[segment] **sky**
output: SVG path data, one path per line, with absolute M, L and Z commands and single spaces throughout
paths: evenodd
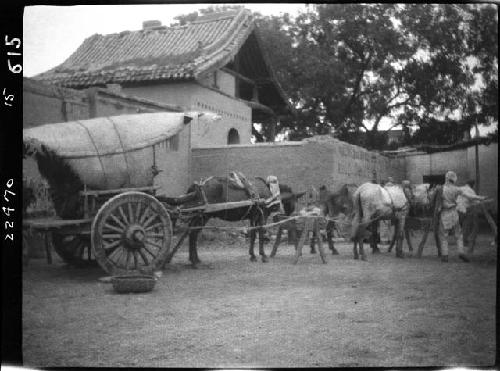
M 187 14 L 214 4 L 162 4 L 160 5 L 88 5 L 66 6 L 25 6 L 23 18 L 24 59 L 23 72 L 25 77 L 30 77 L 53 68 L 66 60 L 83 42 L 87 38 L 94 34 L 106 34 L 117 33 L 128 30 L 132 31 L 141 29 L 143 20 L 160 20 L 164 26 L 174 22 L 174 17 L 178 15 Z M 252 11 L 257 11 L 264 15 L 278 15 L 287 12 L 293 15 L 306 8 L 305 4 L 267 3 L 263 4 L 250 4 L 240 3 Z

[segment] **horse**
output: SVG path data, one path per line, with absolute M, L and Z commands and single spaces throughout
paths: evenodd
M 410 231 L 421 229 L 421 225 L 420 218 L 433 218 L 433 214 L 437 203 L 439 200 L 439 188 L 435 185 L 427 183 L 415 184 L 408 187 L 404 187 L 403 190 L 409 203 L 409 214 L 404 226 L 404 237 L 407 242 L 410 253 L 411 255 L 413 252 L 413 248 L 410 236 Z M 396 235 L 395 233 L 389 245 L 388 252 L 391 252 L 396 242 Z M 434 235 L 439 254 L 440 250 L 440 246 L 437 234 L 437 228 L 434 228 Z M 420 244 L 419 250 L 421 250 L 427 238 L 428 229 Z
M 344 184 L 335 192 L 327 191 L 325 186 L 320 186 L 320 198 L 319 198 L 323 214 L 327 217 L 326 228 L 326 239 L 333 256 L 339 254 L 334 245 L 333 236 L 334 229 L 338 229 L 338 222 L 331 220 L 337 218 L 340 214 L 351 215 L 353 211 L 353 195 L 358 186 L 354 184 Z M 314 243 L 311 241 L 311 252 L 314 253 Z
M 403 231 L 405 226 L 405 222 L 409 209 L 409 203 L 402 188 L 395 185 L 387 185 L 384 187 L 370 182 L 363 184 L 354 192 L 352 202 L 353 200 L 354 213 L 351 228 L 351 238 L 353 241 L 353 247 L 354 259 L 359 259 L 360 255 L 362 260 L 366 260 L 363 248 L 363 241 L 367 236 L 367 231 L 371 232 L 370 244 L 374 252 L 378 250 L 377 246 L 376 235 L 377 224 L 379 220 L 392 220 L 395 226 L 396 252 L 396 256 L 402 258 L 403 256 L 402 249 Z M 358 244 L 359 246 L 359 255 L 358 252 Z
M 211 212 L 205 212 L 191 218 L 189 224 L 192 229 L 189 233 L 189 259 L 194 269 L 201 262 L 197 250 L 197 243 L 198 235 L 210 218 L 217 218 L 232 222 L 246 220 L 251 222 L 249 255 L 252 262 L 257 261 L 254 250 L 257 229 L 259 236 L 259 252 L 262 262 L 269 262 L 264 250 L 264 230 L 263 226 L 271 213 L 280 211 L 280 203 L 275 201 L 268 204 L 260 204 L 254 203 L 250 205 Z M 194 182 L 188 189 L 186 195 L 176 198 L 163 197 L 162 201 L 170 205 L 182 205 L 182 208 L 188 208 L 205 203 L 214 204 L 242 201 L 257 198 L 269 200 L 273 198 L 273 194 L 263 178 L 255 177 L 249 187 L 257 194 L 251 194 L 248 188 L 236 185 L 233 180 L 227 177 L 210 177 L 199 184 Z M 285 214 L 290 215 L 295 209 L 296 202 L 305 192 L 294 194 L 290 187 L 279 183 L 280 198 Z

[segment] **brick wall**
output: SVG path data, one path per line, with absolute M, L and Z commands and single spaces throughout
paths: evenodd
M 192 148 L 191 181 L 211 176 L 225 176 L 231 171 L 237 170 L 242 172 L 249 177 L 259 176 L 264 178 L 271 174 L 277 176 L 282 183 L 291 185 L 296 190 L 311 191 L 314 186 L 316 190 L 322 185 L 326 185 L 333 190 L 347 183 L 361 184 L 372 179 L 373 169 L 377 171 L 378 180 L 386 179 L 389 175 L 401 180 L 404 174 L 398 162 L 393 168 L 391 160 L 386 157 L 334 139 L 325 140 L 320 138 L 299 142 L 270 143 L 250 145 L 238 145 L 214 148 Z

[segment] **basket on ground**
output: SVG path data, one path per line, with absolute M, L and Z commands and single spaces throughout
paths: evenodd
M 153 276 L 145 275 L 124 275 L 120 276 L 116 276 L 112 277 L 111 282 L 115 291 L 119 293 L 139 293 L 152 291 L 155 285 L 156 281 Z

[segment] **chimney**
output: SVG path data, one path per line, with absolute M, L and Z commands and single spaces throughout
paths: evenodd
M 148 21 L 143 21 L 143 30 L 152 30 L 156 29 L 163 28 L 161 21 L 157 20 L 146 20 Z

